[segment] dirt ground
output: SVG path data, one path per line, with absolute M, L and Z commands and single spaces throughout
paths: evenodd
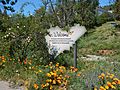
M 4 81 L 0 81 L 0 90 L 25 90 L 21 87 L 20 87 L 16 89 L 9 87 L 9 83 Z

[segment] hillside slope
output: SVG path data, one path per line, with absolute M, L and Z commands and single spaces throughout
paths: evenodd
M 96 29 L 89 30 L 87 34 L 78 41 L 78 57 L 80 58 L 82 56 L 88 55 L 88 54 L 92 55 L 96 55 L 107 56 L 111 57 L 111 61 L 113 60 L 120 61 L 120 28 L 118 27 L 113 27 L 110 22 L 108 22 L 99 27 L 94 28 Z M 119 26 L 120 22 L 117 22 Z

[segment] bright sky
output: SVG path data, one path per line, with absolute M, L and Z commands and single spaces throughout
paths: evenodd
M 25 15 L 33 14 L 36 9 L 39 9 L 40 6 L 42 5 L 41 0 L 18 0 L 18 2 L 14 5 L 14 8 L 16 10 L 15 13 L 19 13 L 20 12 L 20 9 L 24 3 L 26 3 L 29 2 L 32 3 L 32 4 L 29 4 L 29 5 L 24 6 L 23 10 L 24 10 L 24 13 Z M 32 4 L 34 4 L 32 5 Z M 33 6 L 33 5 L 35 5 Z M 34 7 L 34 6 L 36 6 Z
M 28 5 L 24 7 L 24 13 L 25 15 L 33 14 L 34 13 L 34 10 L 38 9 L 42 5 L 41 0 L 18 0 L 18 2 L 14 5 L 14 8 L 16 11 L 15 11 L 15 14 L 16 12 L 19 12 L 22 5 L 26 2 L 30 2 L 33 3 L 35 5 L 35 7 L 31 5 Z M 100 6 L 108 5 L 109 4 L 109 0 L 99 0 Z M 9 11 L 8 13 L 10 13 Z M 1 8 L 1 7 L 0 7 Z M 36 8 L 35 8 L 36 7 Z
M 110 3 L 110 1 L 113 1 L 111 0 L 99 0 L 100 6 L 103 6 L 111 4 Z

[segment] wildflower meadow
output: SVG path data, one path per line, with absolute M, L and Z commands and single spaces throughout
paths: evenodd
M 0 90 L 120 90 L 120 0 L 0 0 Z

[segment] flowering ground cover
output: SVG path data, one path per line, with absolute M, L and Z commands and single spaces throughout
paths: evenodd
M 109 23 L 106 23 L 101 26 L 91 30 L 83 37 L 77 41 L 78 45 L 78 61 L 77 68 L 73 67 L 73 48 L 69 51 L 65 51 L 64 53 L 59 55 L 56 59 L 50 61 L 48 55 L 47 50 L 44 46 L 46 45 L 44 39 L 45 31 L 41 29 L 39 30 L 40 26 L 40 25 L 33 23 L 36 22 L 37 18 L 31 16 L 31 17 L 27 19 L 23 19 L 26 17 L 19 18 L 21 19 L 17 22 L 14 22 L 13 26 L 6 23 L 7 24 L 4 24 L 9 26 L 5 26 L 8 31 L 0 33 L 0 39 L 1 37 L 0 44 L 0 79 L 8 81 L 12 83 L 12 87 L 24 86 L 26 90 L 120 90 L 120 41 L 119 28 L 112 27 Z M 85 57 L 88 55 L 97 55 L 102 57 L 107 57 L 106 60 L 90 61 L 83 60 L 81 57 Z M 42 32 L 40 33 L 33 33 L 34 29 L 33 27 L 36 27 L 39 31 L 36 32 Z M 33 25 L 31 24 L 35 24 L 35 26 Z M 27 30 L 29 31 L 24 31 Z M 27 37 L 26 35 L 27 32 Z
M 12 81 L 14 87 L 19 86 L 24 86 L 26 90 L 78 90 L 76 89 L 85 90 L 119 90 L 120 88 L 120 81 L 119 74 L 120 76 L 119 68 L 119 64 L 104 62 L 106 61 L 94 62 L 96 61 L 91 62 L 87 61 L 88 62 L 84 61 L 78 64 L 79 65 L 83 65 L 82 68 L 75 68 L 71 66 L 69 67 L 62 66 L 58 63 L 55 64 L 51 62 L 47 65 L 33 65 L 31 60 L 27 60 L 26 62 L 22 63 L 19 62 L 19 60 L 17 64 L 14 60 L 15 59 L 11 59 L 4 57 L 6 56 L 0 56 L 0 73 L 1 79 L 8 80 L 8 79 Z

